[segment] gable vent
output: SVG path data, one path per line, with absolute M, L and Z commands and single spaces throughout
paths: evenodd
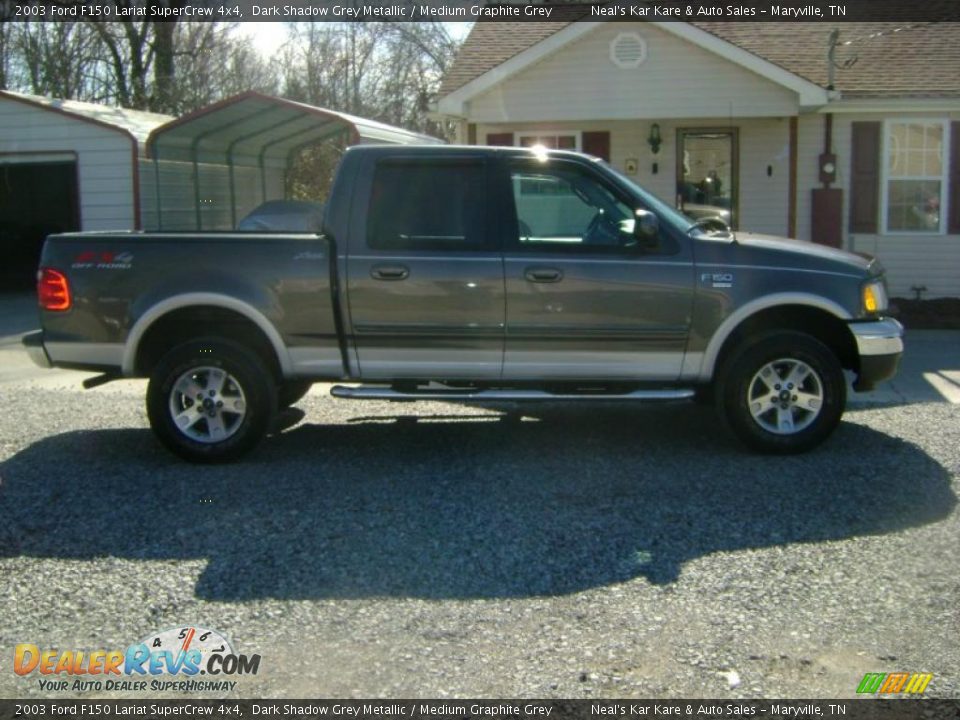
M 638 33 L 620 33 L 610 42 L 610 58 L 613 64 L 622 69 L 631 69 L 639 67 L 647 58 L 647 43 Z

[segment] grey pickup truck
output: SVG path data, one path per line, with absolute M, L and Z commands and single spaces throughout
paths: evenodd
M 23 343 L 40 365 L 101 371 L 88 387 L 118 377 L 149 377 L 146 402 L 150 425 L 166 448 L 193 462 L 235 460 L 266 434 L 276 410 L 298 401 L 315 381 L 337 381 L 332 396 L 353 399 L 484 401 L 624 401 L 702 399 L 713 402 L 736 438 L 757 451 L 780 453 L 804 452 L 825 440 L 839 423 L 846 401 L 845 369 L 855 375 L 854 389 L 862 391 L 895 374 L 903 348 L 901 325 L 888 317 L 884 273 L 878 261 L 812 244 L 736 232 L 682 215 L 600 160 L 575 153 L 512 148 L 365 146 L 346 151 L 324 207 L 322 233 L 74 233 L 51 236 L 45 245 L 37 278 L 42 330 L 26 336 Z

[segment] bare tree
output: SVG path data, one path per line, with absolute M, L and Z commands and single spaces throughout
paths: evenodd
M 93 101 L 177 115 L 250 88 L 442 136 L 447 130 L 429 119 L 429 106 L 458 47 L 441 22 L 404 23 L 376 22 L 324 23 L 289 23 L 290 40 L 276 59 L 263 59 L 252 43 L 232 24 L 213 22 L 200 23 L 130 19 L 122 21 L 0 23 L 0 86 L 53 96 Z M 111 0 L 119 12 L 145 7 L 179 8 L 187 0 Z M 51 0 L 67 7 L 80 0 Z
M 108 59 L 113 90 L 116 96 L 116 103 L 125 107 L 163 112 L 170 112 L 174 110 L 172 95 L 175 71 L 173 36 L 176 22 L 136 21 L 120 22 L 96 22 L 92 24 L 98 35 Z M 130 0 L 113 0 L 118 7 L 128 9 L 134 5 Z
M 249 90 L 255 90 L 269 94 L 278 93 L 278 70 L 271 60 L 263 58 L 248 37 L 240 35 L 235 24 L 197 23 L 186 22 L 178 25 L 176 38 L 177 56 L 177 90 L 174 103 L 180 112 L 201 107 L 217 100 Z
M 455 55 L 458 44 L 440 23 L 352 22 L 339 23 L 291 24 L 289 41 L 283 52 L 283 94 L 290 98 L 446 138 L 451 130 L 430 118 L 429 110 L 443 75 Z M 345 147 L 344 137 L 336 141 L 306 148 L 299 153 L 288 175 L 288 193 L 294 198 L 315 199 L 325 197 L 329 188 L 331 172 Z
M 21 22 L 4 26 L 6 50 L 4 60 L 6 81 L 9 86 L 37 94 L 80 99 L 97 99 L 97 38 L 89 25 L 78 23 Z
M 437 133 L 443 130 L 428 118 L 429 105 L 458 47 L 442 23 L 351 22 L 340 23 L 291 24 L 291 40 L 285 52 L 283 92 L 289 97 L 417 130 Z
M 10 10 L 6 3 L 0 2 L 0 90 L 7 89 L 10 69 L 11 47 L 12 23 L 8 22 Z

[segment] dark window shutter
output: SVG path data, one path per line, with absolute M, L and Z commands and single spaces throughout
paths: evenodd
M 513 146 L 513 133 L 488 133 L 486 136 L 486 144 L 489 146 Z
M 952 234 L 960 234 L 960 122 L 952 122 L 951 127 L 951 135 L 950 140 L 951 154 L 949 168 L 947 196 L 949 205 L 948 226 L 948 232 Z
M 598 157 L 608 162 L 610 161 L 610 133 L 607 131 L 582 132 L 582 150 L 584 153 Z
M 852 128 L 851 182 L 850 193 L 850 232 L 859 233 L 874 233 L 878 232 L 881 149 L 881 132 L 882 124 L 878 122 L 853 122 Z

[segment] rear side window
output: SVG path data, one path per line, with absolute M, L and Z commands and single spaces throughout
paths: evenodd
M 368 217 L 367 244 L 372 248 L 384 250 L 480 250 L 488 247 L 485 217 L 486 192 L 484 166 L 481 162 L 463 161 L 412 161 L 389 160 L 378 163 L 375 171 Z

